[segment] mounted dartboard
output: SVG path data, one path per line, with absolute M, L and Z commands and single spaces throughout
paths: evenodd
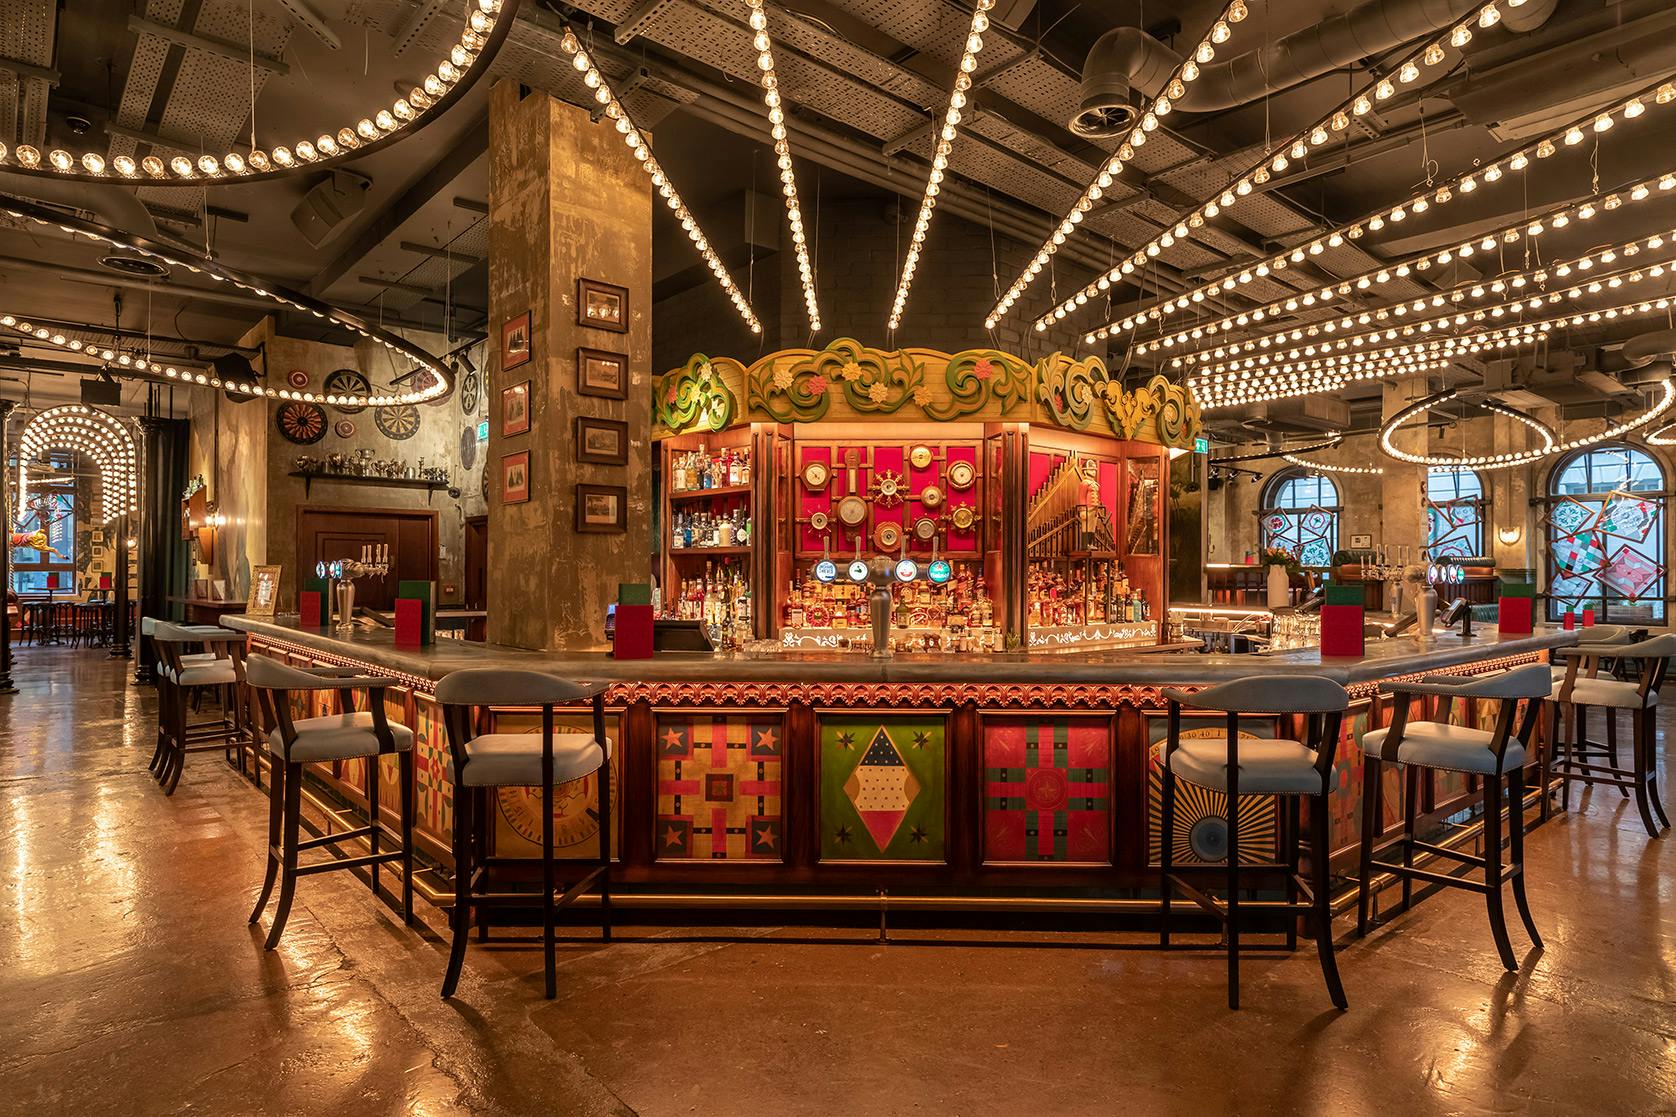
M 368 379 L 358 371 L 341 367 L 328 374 L 323 382 L 323 391 L 329 395 L 367 395 L 371 391 Z M 339 411 L 346 414 L 354 414 L 365 410 L 364 406 L 354 406 L 339 404 L 333 404 Z
M 469 425 L 461 430 L 459 442 L 459 452 L 462 468 L 469 471 L 475 464 L 477 445 L 476 430 L 474 426 Z
M 375 423 L 382 433 L 393 440 L 405 440 L 411 438 L 419 429 L 421 420 L 418 408 L 410 403 L 375 408 Z
M 328 424 L 325 410 L 315 403 L 299 401 L 291 401 L 281 405 L 276 414 L 276 424 L 283 437 L 294 444 L 307 445 L 320 441 L 326 433 Z
M 480 382 L 478 373 L 474 371 L 468 371 L 459 380 L 459 399 L 462 412 L 467 415 L 475 415 L 478 409 Z

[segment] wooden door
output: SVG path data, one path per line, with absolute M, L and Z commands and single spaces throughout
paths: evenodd
M 486 582 L 488 558 L 488 525 L 486 516 L 470 517 L 465 521 L 464 552 L 464 604 L 466 608 L 475 610 L 486 609 Z
M 364 577 L 356 580 L 356 603 L 380 610 L 393 610 L 397 584 L 403 580 L 436 580 L 438 571 L 438 524 L 436 512 L 413 510 L 318 508 L 298 509 L 297 554 L 303 569 L 312 575 L 319 560 L 359 559 L 366 545 L 389 547 L 390 572 L 383 577 Z

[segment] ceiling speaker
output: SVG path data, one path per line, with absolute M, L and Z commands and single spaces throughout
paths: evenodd
M 291 214 L 292 223 L 312 246 L 318 248 L 328 240 L 342 224 L 363 210 L 371 180 L 346 171 L 333 171 L 307 193 Z

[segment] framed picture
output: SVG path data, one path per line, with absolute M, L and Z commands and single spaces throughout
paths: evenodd
M 627 463 L 628 426 L 627 422 L 579 415 L 575 420 L 575 449 L 577 462 L 612 465 L 623 465 Z
M 626 487 L 578 483 L 575 488 L 575 530 L 579 533 L 626 533 Z
M 506 321 L 502 328 L 501 367 L 504 370 L 517 367 L 529 361 L 532 355 L 531 340 L 531 314 L 528 310 Z
M 1350 549 L 1355 550 L 1363 550 L 1372 548 L 1372 535 L 1371 534 L 1352 534 L 1350 537 Z
M 529 401 L 531 382 L 527 380 L 503 389 L 502 396 L 502 435 L 506 436 L 527 433 L 531 427 Z
M 280 591 L 282 567 L 278 565 L 253 567 L 251 589 L 247 604 L 246 611 L 248 615 L 274 617 Z
M 626 354 L 587 348 L 577 348 L 577 389 L 580 394 L 607 398 L 626 399 L 628 395 L 628 358 Z
M 590 279 L 583 278 L 578 280 L 578 295 L 577 304 L 578 324 L 621 333 L 628 332 L 628 292 L 626 288 Z
M 530 498 L 530 478 L 529 474 L 530 452 L 526 450 L 513 454 L 502 456 L 502 501 L 506 504 L 527 502 Z

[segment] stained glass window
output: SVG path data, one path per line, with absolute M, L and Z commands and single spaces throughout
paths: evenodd
M 1428 532 L 1427 550 L 1432 559 L 1447 557 L 1462 558 L 1485 555 L 1483 534 L 1484 508 L 1482 479 L 1471 469 L 1436 467 L 1428 471 L 1426 501 Z
M 30 482 L 28 505 L 17 510 L 13 533 L 32 540 L 38 532 L 46 535 L 46 550 L 25 545 L 12 548 L 10 570 L 13 589 L 19 592 L 46 592 L 50 576 L 56 576 L 59 588 L 70 589 L 75 583 L 75 494 L 71 459 L 64 455 L 55 455 L 41 467 L 47 472 Z M 14 458 L 8 473 L 15 477 L 16 462 Z
M 1552 472 L 1545 518 L 1548 544 L 1549 617 L 1557 620 L 1566 610 L 1596 609 L 1599 620 L 1623 623 L 1662 623 L 1665 617 L 1666 567 L 1664 516 L 1665 475 L 1656 461 L 1639 449 L 1624 445 L 1592 448 L 1563 459 Z
M 1276 473 L 1265 487 L 1263 505 L 1259 512 L 1262 545 L 1266 548 L 1280 547 L 1294 554 L 1304 566 L 1330 567 L 1333 553 L 1337 549 L 1340 507 L 1337 489 L 1332 480 L 1324 474 L 1293 467 Z

